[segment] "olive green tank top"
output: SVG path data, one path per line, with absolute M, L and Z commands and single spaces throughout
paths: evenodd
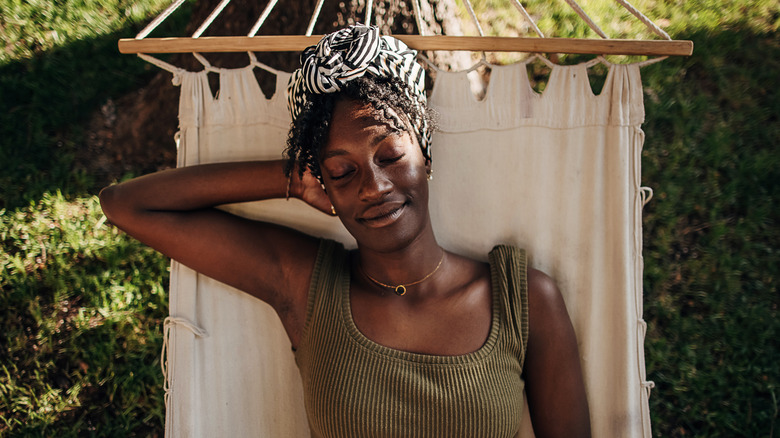
M 491 437 L 513 437 L 518 431 L 522 414 L 524 381 L 521 377 L 528 331 L 526 258 L 523 250 L 506 246 L 496 246 L 489 255 L 493 300 L 491 331 L 485 344 L 474 352 L 457 356 L 437 356 L 400 351 L 373 342 L 361 333 L 352 320 L 349 300 L 350 274 L 348 253 L 340 243 L 322 239 L 312 276 L 304 331 L 295 356 L 302 377 L 307 415 L 313 437 Z

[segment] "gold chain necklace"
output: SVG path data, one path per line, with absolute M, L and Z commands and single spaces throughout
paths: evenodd
M 366 273 L 363 268 L 361 263 L 360 268 L 361 272 L 369 279 L 373 282 L 378 285 L 386 288 L 393 289 L 395 294 L 399 296 L 405 295 L 407 287 L 415 285 L 421 283 L 429 278 L 437 272 L 442 265 L 445 257 L 445 252 L 446 251 L 442 250 L 442 255 L 440 260 L 436 267 L 431 272 L 421 279 L 411 283 L 405 284 L 399 284 L 395 286 L 383 283 L 375 279 Z

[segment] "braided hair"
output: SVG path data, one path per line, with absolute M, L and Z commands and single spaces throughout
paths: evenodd
M 306 102 L 297 118 L 293 122 L 289 131 L 285 153 L 287 160 L 285 172 L 289 178 L 297 162 L 299 177 L 308 169 L 322 183 L 322 174 L 319 163 L 319 153 L 327 143 L 335 104 L 341 100 L 350 100 L 371 105 L 375 110 L 378 121 L 385 123 L 398 132 L 415 133 L 408 124 L 426 120 L 431 131 L 435 128 L 432 118 L 432 113 L 414 93 L 409 93 L 406 84 L 396 77 L 376 76 L 366 75 L 346 83 L 339 92 L 323 94 L 306 93 Z M 423 144 L 422 133 L 415 136 L 419 144 Z M 408 118 L 408 122 L 403 120 L 399 116 Z M 427 155 L 425 160 L 431 160 Z

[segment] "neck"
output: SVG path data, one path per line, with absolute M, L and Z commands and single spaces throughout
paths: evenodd
M 432 231 L 428 233 L 423 233 L 411 243 L 403 247 L 390 251 L 379 251 L 363 246 L 359 246 L 359 254 L 357 258 L 358 267 L 368 276 L 379 282 L 392 286 L 413 283 L 432 273 L 442 261 L 444 251 L 438 244 Z M 366 281 L 370 282 L 376 287 L 383 288 L 367 278 Z M 434 278 L 428 278 L 425 283 L 430 282 Z

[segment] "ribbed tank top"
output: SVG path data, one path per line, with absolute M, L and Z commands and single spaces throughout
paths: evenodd
M 528 331 L 526 258 L 523 250 L 507 246 L 496 246 L 489 255 L 493 301 L 491 331 L 485 344 L 474 352 L 457 356 L 436 356 L 396 350 L 376 343 L 361 333 L 353 321 L 350 306 L 350 273 L 348 253 L 341 244 L 330 240 L 321 240 L 310 287 L 305 328 L 295 357 L 302 377 L 307 415 L 313 437 L 491 437 L 513 437 L 518 431 L 522 414 L 524 381 L 521 377 Z

